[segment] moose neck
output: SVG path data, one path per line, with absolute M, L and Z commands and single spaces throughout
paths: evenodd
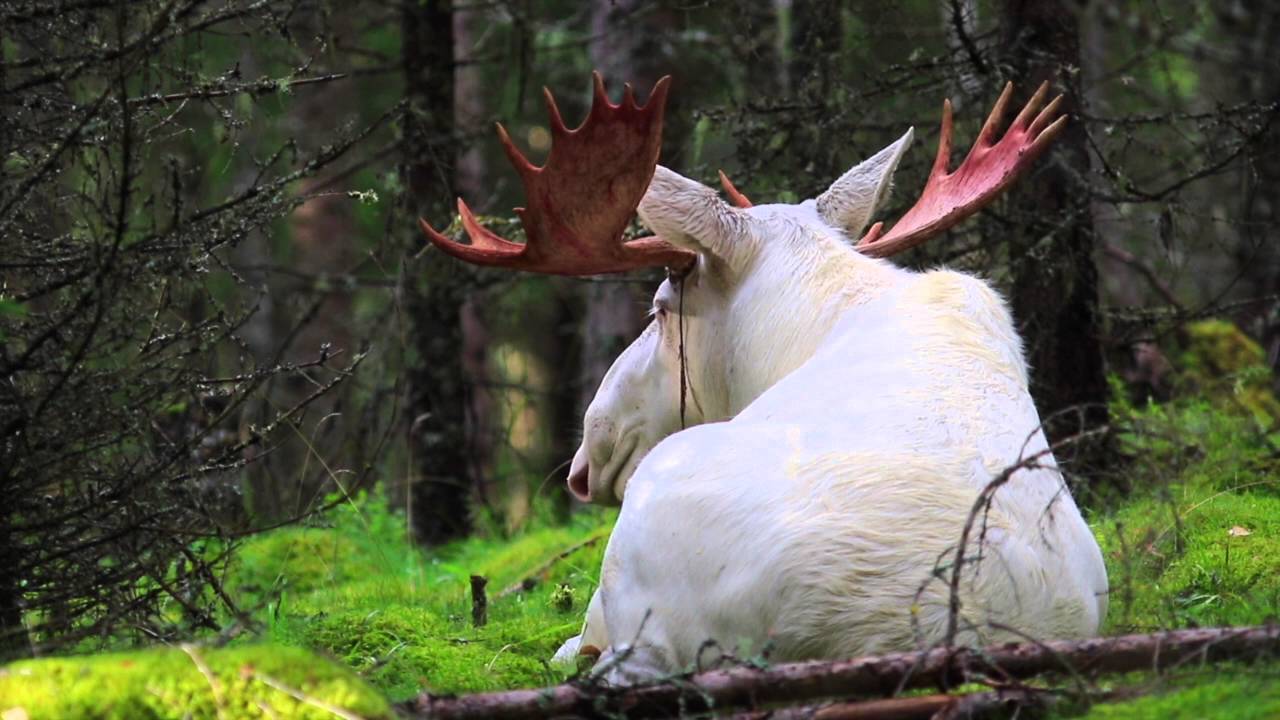
M 835 324 L 849 312 L 874 299 L 908 273 L 889 263 L 866 257 L 839 240 L 809 235 L 794 242 L 779 243 L 761 254 L 759 266 L 735 293 L 733 312 L 729 312 L 728 332 L 736 339 L 724 373 L 729 377 L 727 417 L 733 417 L 772 386 L 806 362 L 827 340 Z

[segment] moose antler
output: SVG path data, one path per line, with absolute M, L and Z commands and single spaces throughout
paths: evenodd
M 526 233 L 524 245 L 505 240 L 480 225 L 466 203 L 459 197 L 457 206 L 471 245 L 464 245 L 445 236 L 420 219 L 422 230 L 436 247 L 466 262 L 549 274 L 589 275 L 655 266 L 687 266 L 696 256 L 654 237 L 621 242 L 622 235 L 653 177 L 658 158 L 669 77 L 658 80 L 644 106 L 637 105 L 631 86 L 626 84 L 621 104 L 609 102 L 601 76 L 593 72 L 594 98 L 587 119 L 575 130 L 566 129 L 550 91 L 544 89 L 553 141 L 548 159 L 542 168 L 533 166 L 514 145 L 505 129 L 499 124 L 498 133 L 506 153 L 523 181 L 528 208 L 515 208 Z
M 719 170 L 719 177 L 722 187 L 736 207 L 743 208 L 749 208 L 753 207 L 753 203 L 742 193 L 738 190 L 724 172 L 725 171 Z
M 904 251 L 953 226 L 990 203 L 1049 146 L 1065 126 L 1066 116 L 1054 119 L 1062 99 L 1060 95 L 1036 115 L 1048 91 L 1048 82 L 1042 84 L 999 141 L 993 140 L 1012 93 L 1012 82 L 1006 85 L 968 155 L 955 172 L 948 172 L 952 137 L 952 108 L 949 100 L 945 101 L 937 155 L 925 188 L 917 201 L 887 234 L 882 234 L 883 222 L 874 224 L 857 245 L 859 252 L 876 257 L 887 257 Z

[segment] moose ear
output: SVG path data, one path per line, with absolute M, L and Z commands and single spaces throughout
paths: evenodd
M 824 220 L 834 227 L 841 229 L 851 238 L 856 239 L 863 231 L 874 213 L 888 196 L 893 174 L 913 136 L 913 129 L 909 129 L 900 139 L 848 171 L 838 179 L 816 199 L 817 209 Z
M 715 190 L 659 165 L 637 210 L 642 223 L 656 234 L 674 245 L 720 260 L 734 268 L 744 261 L 750 242 L 745 231 L 745 220 L 738 211 L 721 200 Z

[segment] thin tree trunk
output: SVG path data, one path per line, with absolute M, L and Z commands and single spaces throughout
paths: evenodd
M 842 36 L 841 3 L 831 0 L 807 0 L 791 5 L 790 55 L 788 69 L 792 94 L 802 103 L 823 107 L 826 112 L 844 111 L 844 108 L 833 107 L 832 102 L 839 103 L 832 92 L 832 83 L 838 76 L 840 64 Z M 803 168 L 814 177 L 835 178 L 845 169 L 839 166 L 838 154 L 829 151 L 828 129 L 816 125 L 796 130 L 792 147 L 808 156 L 795 163 L 795 167 Z
M 592 63 L 604 76 L 616 95 L 623 81 L 632 83 L 642 99 L 660 76 L 670 71 L 657 38 L 662 37 L 662 16 L 654 13 L 633 17 L 645 4 L 639 0 L 595 0 L 592 7 L 591 30 L 594 40 L 588 50 Z M 586 283 L 583 290 L 585 307 L 582 323 L 582 348 L 580 364 L 580 407 L 578 417 L 581 418 L 606 372 L 620 353 L 638 334 L 645 324 L 645 300 L 634 284 L 613 282 Z M 668 120 L 663 145 L 669 148 L 682 133 Z M 678 118 L 679 110 L 668 105 L 666 118 Z M 664 157 L 671 158 L 672 152 L 665 152 Z
M 1042 164 L 1032 176 L 1017 184 L 1010 194 L 1009 207 L 1014 227 L 1000 229 L 1008 241 L 1012 279 L 1012 306 L 1026 346 L 1032 376 L 1031 390 L 1053 443 L 1107 424 L 1107 388 L 1100 335 L 1097 270 L 1094 259 L 1095 239 L 1088 191 L 1079 180 L 1090 175 L 1086 132 L 1079 120 L 1069 123 L 1049 161 Z M 1015 108 L 1045 79 L 1064 90 L 1063 115 L 1076 115 L 1081 90 L 1077 83 L 1080 55 L 1077 5 L 1061 0 L 1006 0 L 1001 18 L 1001 57 L 1023 98 L 1012 102 Z M 1102 441 L 1068 447 L 1058 454 L 1072 469 L 1083 470 L 1100 467 L 1107 445 Z
M 17 570 L 23 559 L 12 535 L 9 531 L 13 503 L 6 503 L 4 510 L 0 511 L 0 664 L 30 654 L 30 647 L 22 621 L 21 601 L 22 595 L 19 579 L 21 575 Z M 0 158 L 8 158 L 13 142 L 11 124 L 13 116 L 3 99 L 9 97 L 7 93 L 7 65 L 0 62 Z M 0 448 L 0 488 L 0 492 L 7 494 L 12 490 L 10 473 L 13 466 L 11 448 Z M 0 189 L 9 187 L 5 177 L 7 164 L 0 160 Z M 6 412 L 19 412 L 16 406 L 0 400 Z M 12 443 L 11 438 L 6 440 L 6 446 Z
M 495 444 L 497 440 L 495 400 L 489 370 L 490 333 L 483 305 L 473 293 L 466 300 L 460 310 L 463 373 L 469 390 L 466 411 L 467 454 L 474 493 L 480 502 L 487 505 L 493 501 L 490 483 L 493 475 Z M 454 114 L 456 127 L 461 128 L 486 126 L 486 95 L 480 64 L 459 64 L 454 71 Z M 487 168 L 481 142 L 470 142 L 458 152 L 454 186 L 460 196 L 479 199 L 488 195 Z M 475 57 L 480 51 L 475 48 L 476 36 L 481 34 L 487 18 L 483 10 L 473 9 L 455 11 L 453 21 L 454 56 L 459 59 Z
M 1241 164 L 1239 197 L 1241 204 L 1237 215 L 1240 238 L 1234 246 L 1244 297 L 1259 297 L 1280 293 L 1280 245 L 1274 236 L 1280 223 L 1280 154 L 1273 149 L 1280 143 L 1280 122 L 1273 122 L 1268 139 L 1258 145 L 1271 151 L 1253 153 Z M 1280 29 L 1280 9 L 1273 3 L 1233 3 L 1213 6 L 1218 21 L 1234 38 L 1235 61 L 1229 72 L 1239 88 L 1239 101 L 1266 102 L 1280 98 L 1280 45 L 1275 38 Z M 1273 370 L 1280 370 L 1280 303 L 1256 303 L 1246 310 L 1245 327 L 1259 336 L 1267 355 L 1267 362 Z M 1276 378 L 1275 387 L 1280 390 L 1280 378 Z
M 405 302 L 412 358 L 407 369 L 408 387 L 407 413 L 409 446 L 414 474 L 409 487 L 410 518 L 417 536 L 424 543 L 438 543 L 466 535 L 470 526 L 468 505 L 474 483 L 469 468 L 465 427 L 469 392 L 462 363 L 463 333 L 460 311 L 470 292 L 469 275 L 437 254 L 428 252 L 416 261 L 406 259 Z M 408 108 L 405 120 L 403 153 L 408 217 L 445 215 L 447 199 L 453 197 L 455 185 L 453 27 L 451 2 L 404 0 L 402 7 L 402 59 Z M 406 258 L 416 256 L 424 241 L 412 222 L 406 222 Z
M 22 559 L 9 532 L 0 528 L 0 665 L 30 655 L 30 646 L 23 620 L 21 603 L 22 593 L 18 581 L 21 575 L 13 569 L 20 565 Z M 3 522 L 7 525 L 7 517 Z

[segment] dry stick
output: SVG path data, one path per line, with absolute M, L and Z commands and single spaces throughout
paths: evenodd
M 1102 251 L 1109 257 L 1133 269 L 1140 274 L 1168 305 L 1180 311 L 1185 310 L 1170 287 L 1161 278 L 1158 272 L 1135 255 L 1111 243 L 1102 243 Z
M 486 591 L 488 579 L 481 575 L 470 575 L 470 585 L 472 605 L 472 622 L 474 627 L 483 627 L 487 622 L 487 609 L 488 603 Z
M 982 650 L 937 648 L 923 653 L 911 652 L 839 661 L 815 661 L 777 665 L 770 668 L 739 667 L 694 674 L 679 682 L 619 688 L 566 684 L 548 688 L 453 697 L 422 694 L 414 705 L 414 718 L 518 720 L 569 715 L 595 716 L 609 713 L 632 718 L 667 716 L 715 709 L 750 708 L 864 694 L 889 694 L 900 688 L 952 687 L 997 669 L 1004 679 L 1020 679 L 1063 670 L 1088 674 L 1159 670 L 1190 660 L 1244 659 L 1280 650 L 1280 627 L 1260 626 L 1243 628 L 1196 629 L 1073 641 L 993 645 Z
M 225 699 L 219 681 L 209 666 L 198 653 L 195 646 L 185 643 L 179 646 L 190 658 L 209 685 L 215 702 L 216 717 L 221 720 L 225 717 Z
M 956 695 L 941 694 L 873 700 L 858 702 L 841 702 L 790 708 L 752 711 L 731 716 L 726 720 L 921 720 L 955 718 L 983 717 L 997 710 L 1043 706 L 1046 698 L 1044 693 L 1018 689 L 1004 689 L 993 691 Z
M 487 622 L 487 598 L 485 589 L 488 581 L 486 577 L 479 575 L 470 575 L 470 582 L 472 605 L 472 623 L 474 627 L 479 628 L 485 626 Z
M 495 596 L 496 600 L 518 592 L 530 590 L 546 575 L 551 571 L 555 564 L 582 549 L 594 545 L 609 535 L 606 531 L 579 542 L 561 551 L 521 579 L 507 587 Z

